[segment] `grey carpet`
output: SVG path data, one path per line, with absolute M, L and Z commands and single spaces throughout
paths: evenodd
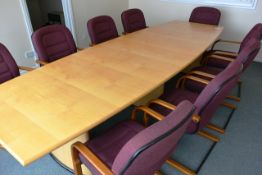
M 215 147 L 204 164 L 199 173 L 199 175 L 258 175 L 262 174 L 262 121 L 262 63 L 254 63 L 245 73 L 242 77 L 243 82 L 241 102 L 237 104 L 238 108 L 233 115 L 224 135 L 216 134 L 222 139 Z M 71 173 L 67 172 L 53 161 L 51 157 L 47 156 L 24 168 L 10 155 L 5 150 L 0 150 L 0 175 L 70 175 Z M 196 135 L 188 135 L 187 133 L 179 143 L 177 148 L 172 157 L 178 161 L 196 170 L 203 158 L 213 142 Z M 212 121 L 218 125 L 223 126 L 230 112 L 228 108 L 220 107 Z M 165 164 L 161 170 L 162 173 L 172 175 L 177 174 L 181 174 L 171 167 Z M 125 111 L 118 116 L 124 115 L 127 116 Z M 96 129 L 94 133 L 99 132 Z

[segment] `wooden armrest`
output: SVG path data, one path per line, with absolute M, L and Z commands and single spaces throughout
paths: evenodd
M 207 63 L 209 59 L 217 59 L 226 61 L 231 62 L 235 61 L 235 59 L 227 57 L 225 57 L 217 55 L 211 55 L 207 57 Z
M 113 173 L 98 157 L 88 148 L 83 144 L 80 142 L 75 142 L 77 143 L 73 144 L 71 150 L 72 148 L 73 164 L 77 155 L 78 158 L 79 156 L 78 154 L 81 153 L 84 157 L 87 160 L 95 167 L 97 171 L 101 173 L 103 175 L 113 175 Z M 77 172 L 76 174 L 78 175 Z M 79 162 L 79 158 L 78 159 Z
M 192 117 L 192 121 L 196 123 L 199 123 L 201 119 L 202 118 L 198 115 L 193 115 Z
M 167 108 L 171 110 L 175 110 L 176 108 L 176 106 L 170 103 L 164 101 L 160 99 L 154 99 L 156 100 L 151 100 L 148 105 L 154 104 L 158 104 L 159 105 Z
M 215 41 L 211 48 L 211 50 L 214 50 L 215 45 L 220 42 L 228 43 L 233 44 L 238 44 L 238 45 L 242 43 L 238 41 L 224 40 L 220 39 L 216 41 Z
M 163 175 L 160 171 L 157 171 L 157 173 L 156 171 L 154 175 Z
M 224 51 L 215 51 L 214 53 L 213 51 L 211 55 L 219 55 L 227 57 L 231 57 L 235 58 L 239 55 L 236 53 Z
M 171 110 L 175 110 L 176 108 L 176 106 L 174 105 L 159 99 L 154 100 L 150 101 L 149 105 L 152 104 L 157 104 L 167 108 Z M 193 115 L 192 117 L 192 121 L 196 123 L 199 123 L 201 118 L 199 115 Z
M 41 65 L 47 65 L 48 63 L 44 61 L 38 60 L 36 60 L 36 64 L 37 63 Z
M 205 85 L 209 84 L 210 81 L 197 77 L 190 75 L 186 75 L 182 77 L 178 80 L 178 81 L 176 85 L 176 88 L 180 88 L 178 87 L 184 88 L 185 80 L 187 79 L 199 82 L 200 83 L 205 84 Z
M 200 71 L 192 71 L 187 74 L 190 75 L 194 74 L 203 76 L 213 79 L 216 77 L 215 75 Z
M 84 50 L 84 48 L 81 48 L 77 47 L 77 50 L 80 51 Z
M 18 66 L 19 69 L 29 71 L 36 70 L 34 68 L 22 66 Z
M 136 107 L 132 112 L 132 120 L 136 120 L 136 115 L 139 110 L 145 112 L 143 113 L 147 114 L 152 117 L 158 120 L 160 120 L 164 119 L 164 116 L 153 110 L 146 106 L 138 106 L 140 107 Z
M 236 44 L 241 44 L 241 42 L 240 41 L 226 40 L 221 40 L 223 39 L 219 40 L 219 42 L 229 43 Z

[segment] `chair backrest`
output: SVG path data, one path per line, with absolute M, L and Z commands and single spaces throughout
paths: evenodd
M 20 75 L 18 66 L 17 65 L 13 57 L 5 46 L 1 43 L 0 44 L 0 83 L 3 83 Z
M 125 11 L 121 14 L 121 18 L 125 34 L 126 33 L 131 33 L 136 31 L 139 30 L 146 28 L 146 23 L 145 18 L 143 12 L 139 9 L 130 9 Z
M 247 43 L 246 45 L 241 51 L 237 59 L 241 61 L 243 65 L 243 71 L 245 71 L 247 67 L 251 64 L 259 52 L 261 47 L 261 45 L 260 41 L 255 38 L 251 38 Z
M 49 63 L 74 53 L 77 52 L 77 48 L 72 35 L 69 29 L 62 25 L 56 24 L 54 25 L 49 25 L 41 28 L 35 31 L 32 35 L 32 41 L 39 58 L 39 60 L 44 61 Z
M 220 21 L 221 14 L 220 10 L 217 9 L 212 7 L 198 7 L 193 10 L 189 19 L 189 22 L 201 23 L 203 24 L 218 25 Z
M 196 124 L 192 122 L 190 124 L 188 130 L 188 132 L 193 133 L 205 127 L 209 122 L 218 108 L 220 104 L 224 101 L 225 98 L 231 91 L 235 86 L 236 85 L 238 80 L 239 80 L 239 76 L 242 70 L 242 65 L 241 61 L 237 60 L 233 62 L 228 66 L 228 67 L 214 78 L 203 90 L 199 95 L 194 104 L 196 107 L 196 114 L 200 115 L 201 117 L 200 122 Z
M 118 34 L 116 26 L 114 20 L 109 16 L 98 16 L 91 19 L 87 22 L 87 27 L 88 31 L 92 44 L 98 44 L 115 38 L 118 37 Z
M 161 121 L 158 122 L 145 129 L 136 135 L 123 146 L 113 163 L 112 170 L 116 175 L 124 174 L 127 175 L 151 175 L 161 168 L 164 163 L 171 155 L 175 148 L 177 143 L 184 133 L 188 125 L 192 119 L 192 115 L 194 111 L 193 105 L 188 101 L 182 101 L 178 106 L 176 110 L 171 112 L 170 114 Z
M 250 39 L 254 38 L 260 41 L 261 41 L 262 37 L 262 23 L 259 23 L 254 26 L 253 27 L 246 35 L 242 41 L 240 46 L 239 53 L 240 53 L 243 48 L 244 50 L 245 45 L 247 44 Z

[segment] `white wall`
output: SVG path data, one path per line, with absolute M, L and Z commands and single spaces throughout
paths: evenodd
M 107 14 L 113 17 L 118 27 L 118 32 L 122 33 L 122 26 L 120 18 L 121 12 L 129 7 L 136 7 L 141 8 L 144 12 L 149 25 L 153 25 L 176 19 L 183 20 L 187 20 L 191 11 L 196 5 L 176 3 L 162 2 L 159 0 L 128 0 L 103 0 L 72 0 L 76 28 L 77 42 L 80 47 L 87 47 L 90 42 L 87 33 L 86 24 L 87 20 L 97 15 Z M 0 13 L 0 21 L 1 25 L 0 34 L 0 42 L 6 45 L 15 58 L 19 65 L 34 66 L 34 60 L 25 58 L 25 52 L 32 50 L 30 43 L 29 37 L 27 34 L 24 20 L 19 1 L 1 0 Z M 258 1 L 258 5 L 256 10 L 250 10 L 233 8 L 219 7 L 221 10 L 223 15 L 221 21 L 221 25 L 225 26 L 225 31 L 222 36 L 224 38 L 241 40 L 245 33 L 257 22 L 261 22 L 262 16 L 262 1 Z M 262 54 L 259 55 L 258 60 L 262 61 Z
M 98 15 L 109 15 L 113 17 L 115 22 L 116 22 L 119 34 L 121 34 L 123 30 L 120 16 L 123 10 L 126 10 L 128 7 L 128 0 L 73 0 L 73 7 L 75 22 L 76 28 L 77 42 L 79 45 L 79 47 L 86 47 L 89 45 L 90 41 L 89 37 L 88 37 L 86 24 L 88 20 Z
M 25 58 L 25 52 L 33 50 L 30 44 L 30 37 L 27 35 L 26 28 L 19 0 L 1 0 L 0 13 L 0 21 L 1 25 L 0 32 L 0 42 L 6 45 L 12 54 L 15 58 L 18 64 L 23 65 L 30 66 L 34 66 L 34 60 L 32 59 Z M 74 17 L 75 19 L 77 42 L 80 47 L 86 47 L 90 44 L 89 38 L 87 34 L 86 24 L 87 20 L 97 15 L 109 15 L 113 17 L 118 27 L 119 33 L 122 33 L 122 26 L 120 18 L 120 15 L 122 11 L 128 8 L 128 0 L 72 0 Z
M 18 64 L 23 65 L 31 66 L 34 65 L 34 61 L 29 59 L 25 59 L 25 52 L 31 50 L 31 46 L 29 40 L 26 30 L 26 27 L 23 18 L 22 12 L 20 6 L 20 4 L 18 0 L 1 0 L 0 13 L 0 21 L 1 25 L 0 30 L 0 42 L 6 45 L 16 60 Z
M 148 25 L 154 25 L 162 23 L 173 20 L 188 20 L 188 19 L 193 8 L 201 5 L 196 5 L 183 3 L 173 2 L 166 2 L 158 0 L 129 0 L 129 7 L 132 8 L 136 7 L 141 9 L 144 11 Z M 244 36 L 250 29 L 253 25 L 259 22 L 262 23 L 262 1 L 258 0 L 258 2 L 256 10 L 252 10 L 236 8 L 228 7 L 220 7 L 222 6 L 216 7 L 221 10 L 222 14 L 221 20 L 220 24 L 225 27 L 225 29 L 221 37 L 221 38 L 241 41 Z M 256 60 L 262 62 L 262 53 L 261 51 Z

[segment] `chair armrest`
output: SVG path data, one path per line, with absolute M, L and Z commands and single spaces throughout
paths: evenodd
M 113 172 L 97 157 L 90 149 L 80 142 L 76 142 L 76 143 L 72 145 L 71 150 L 72 148 L 73 163 L 75 163 L 75 161 L 80 161 L 79 159 L 79 155 L 77 154 L 81 153 L 84 157 L 86 159 L 95 167 L 97 171 L 101 173 L 103 175 L 113 175 Z M 77 160 L 74 159 L 77 158 Z
M 218 55 L 227 57 L 231 57 L 235 58 L 239 55 L 236 53 L 224 51 L 215 51 L 210 54 L 212 55 Z
M 132 120 L 136 120 L 136 115 L 138 111 L 142 111 L 146 114 L 147 114 L 152 117 L 158 120 L 160 120 L 164 119 L 164 116 L 155 111 L 150 108 L 146 106 L 138 106 L 140 107 L 136 107 L 132 112 Z
M 77 47 L 77 51 L 81 51 L 85 49 L 83 48 L 81 48 Z
M 157 104 L 163 107 L 165 107 L 171 110 L 175 110 L 176 108 L 176 106 L 174 105 L 159 99 L 155 99 L 157 100 L 153 100 L 149 102 L 149 106 L 151 104 Z M 193 115 L 192 117 L 192 121 L 196 123 L 199 123 L 201 118 L 199 115 Z
M 36 70 L 34 68 L 22 66 L 18 66 L 18 67 L 20 70 L 31 71 Z
M 185 80 L 187 79 L 191 80 L 196 81 L 198 82 L 206 85 L 209 84 L 210 81 L 197 77 L 190 75 L 186 75 L 182 77 L 178 80 L 178 81 L 176 85 L 176 88 L 180 88 L 178 87 L 184 88 Z
M 41 65 L 47 65 L 48 63 L 44 61 L 38 60 L 36 60 L 36 64 L 37 63 Z
M 212 55 L 208 56 L 205 62 L 206 65 L 210 59 L 217 59 L 226 61 L 231 62 L 235 61 L 235 59 L 227 57 L 216 55 Z
M 217 44 L 221 42 L 232 44 L 238 44 L 238 45 L 242 43 L 238 41 L 224 40 L 220 39 L 216 41 L 215 41 L 212 46 L 211 49 L 212 50 L 214 50 L 214 48 L 216 45 Z
M 192 71 L 187 74 L 189 75 L 193 75 L 194 74 L 207 77 L 213 79 L 217 76 L 215 75 L 200 71 Z
M 170 103 L 164 101 L 160 99 L 154 99 L 156 100 L 151 100 L 148 105 L 148 106 L 152 104 L 157 104 L 166 108 L 170 109 L 171 110 L 175 110 L 176 108 L 176 106 Z

